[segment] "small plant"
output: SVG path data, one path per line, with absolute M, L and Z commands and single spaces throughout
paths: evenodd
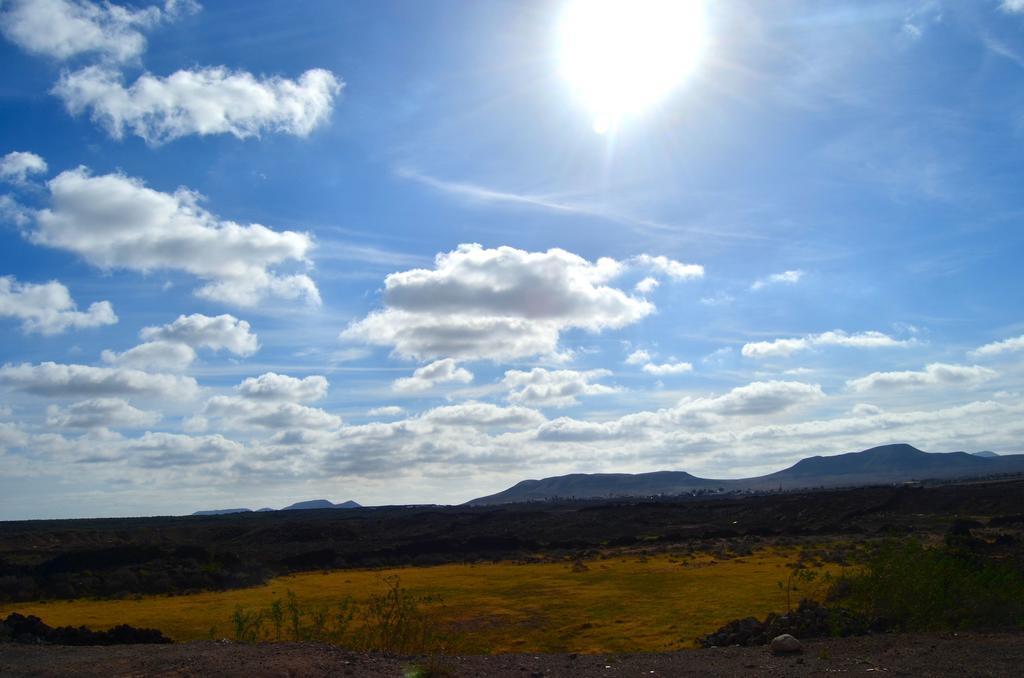
M 306 639 L 316 641 L 324 641 L 328 639 L 328 632 L 329 608 L 325 605 L 319 605 L 310 608 L 309 613 L 310 624 L 306 633 Z
M 430 645 L 434 631 L 433 626 L 420 609 L 421 600 L 401 587 L 399 577 L 390 576 L 383 579 L 387 589 L 382 593 L 372 596 L 364 611 L 360 636 L 361 643 L 365 649 L 400 654 L 411 654 L 422 651 Z
M 456 675 L 453 668 L 438 655 L 432 653 L 424 662 L 415 664 L 408 668 L 404 674 L 404 678 L 450 678 Z
M 251 612 L 238 605 L 232 615 L 231 621 L 232 621 L 235 639 L 241 642 L 255 642 L 259 640 L 264 619 L 264 615 L 262 611 Z
M 284 623 L 285 613 L 283 604 L 279 599 L 275 599 L 272 603 L 268 612 L 268 616 L 274 629 L 275 640 L 280 641 L 282 637 L 282 631 Z
M 286 608 L 291 633 L 293 641 L 298 641 L 302 640 L 302 623 L 301 625 L 302 612 L 294 592 L 290 591 L 285 592 L 287 597 Z
M 342 643 L 344 639 L 348 637 L 350 627 L 356 612 L 356 607 L 355 603 L 351 597 L 345 597 L 337 606 L 333 620 L 334 627 L 331 639 L 337 643 Z
M 802 563 L 797 563 L 791 566 L 791 572 L 786 582 L 778 581 L 777 586 L 786 593 L 787 613 L 792 613 L 793 609 L 793 593 L 800 590 L 800 584 L 809 584 L 815 581 L 818 577 L 818 573 L 805 567 Z

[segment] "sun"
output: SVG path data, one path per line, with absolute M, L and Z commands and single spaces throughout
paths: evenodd
M 624 119 L 648 109 L 679 85 L 696 67 L 707 41 L 704 0 L 570 0 L 562 14 L 558 31 L 561 71 L 577 97 L 592 113 L 594 130 L 600 134 L 615 129 Z

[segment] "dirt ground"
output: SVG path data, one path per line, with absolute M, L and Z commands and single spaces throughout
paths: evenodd
M 437 662 L 450 676 L 520 676 L 524 678 L 604 676 L 717 676 L 762 675 L 793 676 L 882 673 L 909 676 L 1020 676 L 1024 670 L 1024 633 L 907 634 L 806 641 L 802 655 L 773 657 L 766 648 L 721 648 L 661 654 L 599 655 L 511 655 L 442 657 Z M 0 676 L 207 676 L 333 676 L 398 677 L 410 675 L 413 668 L 426 662 L 420 659 L 353 653 L 327 645 L 295 643 L 250 645 L 227 642 L 206 641 L 160 646 L 70 647 L 0 644 Z

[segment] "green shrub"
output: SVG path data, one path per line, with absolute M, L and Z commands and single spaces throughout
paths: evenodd
M 877 626 L 899 630 L 991 629 L 1024 626 L 1024 570 L 1016 563 L 986 558 L 948 547 L 928 548 L 913 540 L 885 542 L 869 556 L 864 567 L 834 589 L 845 604 L 876 621 Z

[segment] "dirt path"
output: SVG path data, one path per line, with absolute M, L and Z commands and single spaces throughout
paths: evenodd
M 1024 665 L 1024 633 L 964 633 L 960 634 L 915 634 L 807 641 L 803 655 L 792 657 L 772 657 L 765 648 L 725 648 L 662 654 L 607 655 L 514 655 L 445 657 L 440 662 L 455 676 L 583 677 L 696 676 L 877 674 L 913 676 L 1021 676 Z M 406 675 L 417 660 L 347 652 L 332 646 L 293 643 L 249 645 L 206 641 L 160 646 L 75 647 L 0 645 L 0 675 L 5 676 L 165 676 L 324 676 L 397 677 Z

